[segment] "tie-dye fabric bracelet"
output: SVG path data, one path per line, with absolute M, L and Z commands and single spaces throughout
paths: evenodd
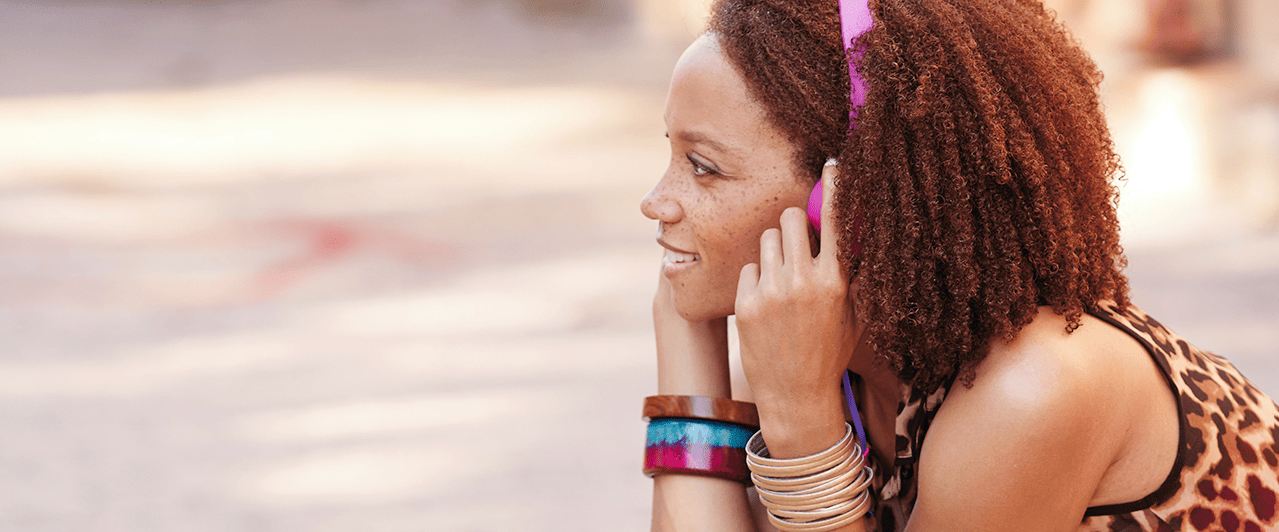
M 747 467 L 745 447 L 753 432 L 739 425 L 696 419 L 668 419 L 653 419 L 648 426 L 644 468 L 644 474 L 651 477 L 663 474 L 687 474 L 725 479 L 751 485 L 750 472 Z

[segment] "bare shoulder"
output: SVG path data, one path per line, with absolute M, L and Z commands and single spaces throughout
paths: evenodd
M 911 530 L 946 529 L 941 523 L 964 523 L 960 528 L 991 530 L 1074 530 L 1087 507 L 1095 504 L 1116 463 L 1121 462 L 1133 447 L 1133 424 L 1143 416 L 1142 394 L 1162 381 L 1142 346 L 1125 333 L 1086 314 L 1080 328 L 1067 334 L 1067 320 L 1045 308 L 1010 342 L 997 342 L 977 369 L 971 388 L 959 382 L 952 386 L 927 435 L 919 462 L 920 494 Z
M 1039 428 L 1068 427 L 1082 419 L 1093 421 L 1093 438 L 1103 436 L 1097 429 L 1106 429 L 1108 425 L 1127 426 L 1126 418 L 1145 416 L 1150 400 L 1167 391 L 1162 375 L 1142 345 L 1125 332 L 1085 313 L 1077 330 L 1067 333 L 1067 319 L 1042 307 L 1036 318 L 1011 341 L 992 343 L 990 354 L 978 367 L 971 387 L 957 383 L 950 391 L 939 417 L 945 416 L 948 409 L 960 412 L 1016 413 L 1016 419 L 1003 419 L 1013 427 L 1021 425 L 1020 420 L 1033 419 Z
M 1140 345 L 1125 333 L 1089 315 L 1083 315 L 1081 326 L 1072 332 L 1067 332 L 1067 319 L 1042 307 L 1036 318 L 1011 341 L 995 341 L 989 354 L 976 369 L 976 375 L 971 387 L 958 384 L 951 389 L 946 403 L 958 410 L 960 406 L 977 406 L 984 410 L 1000 403 L 1017 407 L 1023 415 L 1038 412 L 1069 423 L 1071 415 L 1085 415 L 1095 407 L 1109 404 L 1131 381 L 1131 372 L 1144 370 L 1148 364 L 1148 357 Z
M 1122 410 L 1132 404 L 1115 402 L 1127 395 L 1126 388 L 1132 385 L 1132 373 L 1143 371 L 1150 363 L 1141 346 L 1124 333 L 1086 314 L 1080 327 L 1068 333 L 1066 319 L 1045 308 L 1011 341 L 998 341 L 992 344 L 990 353 L 976 369 L 976 375 L 970 387 L 958 382 L 951 388 L 938 416 L 939 428 L 945 428 L 948 421 L 963 424 L 978 422 L 1011 430 L 1022 428 L 1039 432 L 1071 428 L 1082 422 L 1089 422 L 1094 439 L 1100 436 L 1097 418 L 1112 419 L 1123 416 Z

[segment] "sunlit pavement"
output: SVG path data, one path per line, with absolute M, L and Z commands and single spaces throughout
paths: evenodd
M 638 214 L 638 199 L 662 172 L 667 156 L 660 117 L 666 78 L 681 46 L 636 29 L 616 12 L 519 15 L 522 2 L 265 3 L 0 4 L 0 116 L 0 472 L 0 530 L 193 531 L 646 530 L 649 482 L 640 475 L 639 399 L 655 386 L 648 311 L 658 258 L 651 223 Z M 1129 176 L 1122 206 L 1136 302 L 1202 346 L 1226 354 L 1266 391 L 1279 395 L 1279 230 L 1279 93 L 1272 84 L 1226 62 L 1181 69 L 1150 66 L 1119 53 L 1098 57 L 1109 73 L 1106 96 Z M 596 28 L 574 16 L 615 20 Z

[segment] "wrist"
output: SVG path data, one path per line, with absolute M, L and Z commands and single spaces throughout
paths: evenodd
M 789 398 L 785 400 L 757 401 L 762 436 L 774 458 L 792 458 L 806 456 L 819 452 L 837 442 L 845 435 L 845 421 L 842 398 L 837 388 L 829 393 L 819 394 L 804 398 Z

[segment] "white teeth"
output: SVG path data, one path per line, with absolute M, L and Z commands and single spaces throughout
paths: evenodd
M 665 255 L 665 261 L 672 263 L 682 263 L 693 262 L 699 260 L 700 256 L 695 254 L 681 253 L 670 250 L 666 250 Z

